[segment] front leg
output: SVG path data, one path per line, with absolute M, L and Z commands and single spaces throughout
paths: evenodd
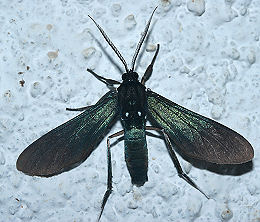
M 115 84 L 121 84 L 121 83 L 115 80 L 106 78 L 101 76 L 97 74 L 92 70 L 91 69 L 87 69 L 87 71 L 91 73 L 93 75 L 100 81 L 104 83 L 108 86 L 113 86 Z
M 147 68 L 141 80 L 141 82 L 144 86 L 145 84 L 145 83 L 150 77 L 153 71 L 153 66 L 157 56 L 159 52 L 160 45 L 158 44 L 157 43 L 157 48 L 154 56 L 151 63 Z

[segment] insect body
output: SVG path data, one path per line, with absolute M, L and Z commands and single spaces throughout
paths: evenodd
M 145 133 L 146 119 L 145 121 L 147 107 L 146 88 L 137 80 L 138 74 L 134 72 L 124 73 L 123 78 L 124 78 L 123 82 L 118 89 L 118 99 L 120 110 L 120 114 L 124 131 L 125 155 L 126 164 L 132 179 L 132 183 L 139 186 L 143 185 L 148 179 L 147 177 L 148 159 L 147 143 L 146 142 Z
M 199 159 L 212 163 L 221 164 L 238 164 L 250 161 L 254 157 L 254 152 L 252 147 L 246 139 L 234 131 L 212 120 L 184 108 L 146 88 L 144 85 L 151 75 L 153 70 L 154 63 L 159 51 L 159 44 L 151 63 L 140 81 L 138 79 L 138 75 L 134 70 L 135 62 L 143 42 L 147 34 L 153 14 L 152 14 L 146 26 L 133 57 L 131 70 L 129 70 L 123 57 L 99 25 L 90 17 L 96 25 L 108 43 L 117 55 L 125 67 L 126 72 L 122 76 L 122 83 L 115 80 L 105 78 L 98 75 L 91 70 L 87 69 L 91 74 L 109 86 L 120 84 L 116 91 L 109 91 L 94 105 L 86 107 L 68 110 L 84 112 L 74 118 L 52 130 L 28 146 L 20 155 L 17 161 L 17 169 L 31 176 L 39 176 L 48 177 L 59 174 L 76 166 L 86 160 L 109 129 L 120 117 L 122 124 L 123 130 L 108 137 L 107 142 L 108 177 L 107 189 L 104 196 L 98 221 L 101 216 L 108 198 L 112 191 L 112 170 L 110 144 L 110 139 L 124 134 L 125 156 L 127 167 L 134 185 L 141 186 L 148 180 L 147 174 L 148 166 L 148 153 L 146 139 L 146 130 L 155 130 L 162 133 L 167 145 L 167 149 L 180 177 L 202 193 L 207 197 L 201 190 L 183 171 L 176 156 L 171 141 L 175 144 L 182 153 L 188 157 Z M 153 126 L 146 126 L 146 118 L 155 125 Z

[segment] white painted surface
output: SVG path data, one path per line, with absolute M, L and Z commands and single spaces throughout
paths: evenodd
M 260 55 L 259 51 L 260 19 L 260 0 L 205 1 L 205 12 L 198 16 L 203 10 L 203 1 L 195 0 L 192 7 L 192 0 L 158 1 L 110 1 L 98 0 L 50 1 L 2 0 L 0 4 L 0 222 L 43 221 L 49 222 L 62 221 L 95 221 L 99 212 L 100 204 L 106 188 L 107 173 L 106 160 L 106 141 L 102 142 L 86 162 L 73 170 L 51 178 L 29 177 L 17 171 L 15 165 L 18 155 L 32 142 L 48 131 L 75 116 L 75 112 L 66 112 L 65 107 L 80 107 L 93 104 L 108 91 L 105 85 L 86 72 L 87 67 L 106 77 L 121 80 L 121 75 L 89 33 L 94 35 L 119 66 L 123 67 L 87 15 L 92 15 L 108 34 L 125 58 L 130 63 L 137 43 L 148 19 L 155 6 L 160 5 L 154 16 L 147 52 L 143 53 L 137 71 L 142 74 L 151 60 L 157 43 L 162 45 L 151 79 L 145 84 L 154 91 L 194 111 L 215 119 L 237 131 L 249 140 L 255 150 L 252 171 L 240 176 L 225 176 L 191 166 L 179 156 L 180 161 L 183 167 L 202 189 L 214 199 L 208 200 L 176 175 L 176 171 L 168 155 L 163 141 L 152 137 L 147 137 L 149 152 L 149 181 L 141 188 L 132 187 L 123 156 L 123 141 L 112 148 L 114 191 L 109 200 L 103 214 L 102 221 L 222 221 L 260 221 L 260 179 L 259 175 L 260 167 L 259 153 L 260 135 L 259 125 L 260 121 Z M 110 133 L 121 130 L 121 124 L 117 123 Z M 25 80 L 24 87 L 18 82 Z

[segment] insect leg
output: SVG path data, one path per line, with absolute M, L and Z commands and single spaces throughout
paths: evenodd
M 94 75 L 97 79 L 104 83 L 109 87 L 113 87 L 114 84 L 121 84 L 121 83 L 115 80 L 105 78 L 101 76 L 100 76 L 93 71 L 89 69 L 87 69 L 87 71 Z M 87 110 L 93 106 L 85 106 L 87 107 L 73 108 L 66 108 L 67 111 L 83 111 Z
M 145 83 L 150 77 L 153 71 L 153 66 L 157 56 L 159 52 L 160 45 L 158 44 L 157 43 L 157 48 L 154 56 L 151 63 L 147 68 L 141 80 L 141 82 L 144 86 Z
M 92 106 L 85 106 L 87 107 L 75 108 L 66 108 L 67 111 L 84 111 L 90 108 Z
M 115 80 L 105 78 L 97 74 L 92 70 L 91 69 L 87 69 L 87 71 L 91 73 L 93 75 L 99 80 L 104 83 L 108 86 L 113 86 L 115 84 L 121 84 L 121 83 Z
M 112 169 L 111 158 L 110 143 L 110 139 L 120 136 L 124 134 L 124 131 L 122 130 L 118 132 L 109 136 L 107 139 L 107 154 L 108 170 L 107 187 L 107 189 L 105 193 L 103 198 L 101 207 L 101 211 L 100 213 L 97 221 L 99 221 L 101 217 L 106 203 L 109 197 L 112 192 Z
M 146 129 L 149 130 L 153 130 L 158 131 L 163 133 L 167 145 L 167 149 L 172 160 L 178 173 L 178 176 L 183 179 L 196 189 L 202 193 L 207 199 L 210 199 L 195 183 L 188 175 L 184 173 L 179 162 L 175 153 L 172 145 L 170 141 L 169 137 L 165 131 L 164 129 L 156 128 L 157 127 L 146 126 Z

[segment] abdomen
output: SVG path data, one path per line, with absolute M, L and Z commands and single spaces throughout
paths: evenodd
M 124 138 L 125 148 L 125 158 L 128 170 L 130 174 L 132 180 L 132 184 L 139 186 L 142 186 L 148 179 L 147 173 L 148 167 L 148 153 L 144 127 L 143 129 L 131 128 L 133 129 L 125 130 Z

